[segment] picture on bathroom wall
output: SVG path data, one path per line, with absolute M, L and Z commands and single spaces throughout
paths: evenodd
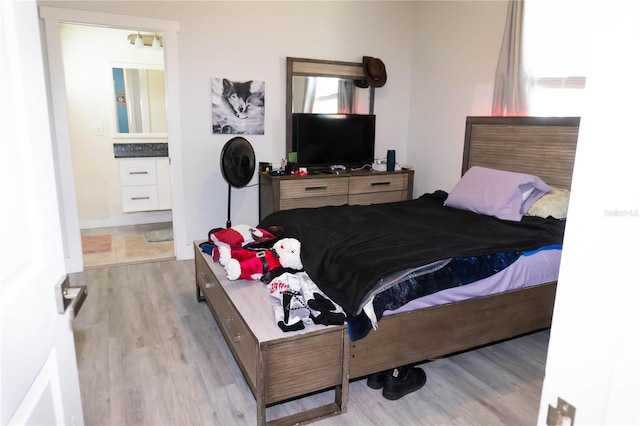
M 213 134 L 264 134 L 265 88 L 265 82 L 255 80 L 241 81 L 224 78 L 211 78 L 212 129 Z

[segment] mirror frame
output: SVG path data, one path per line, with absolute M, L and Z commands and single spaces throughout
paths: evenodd
M 293 77 L 296 76 L 333 77 L 357 80 L 365 80 L 362 63 L 308 59 L 304 58 L 286 57 L 287 74 L 286 81 L 286 154 L 292 151 L 292 119 L 293 97 L 292 99 Z M 369 103 L 369 114 L 374 114 L 374 108 L 375 88 L 370 86 Z
M 111 110 L 112 120 L 115 131 L 112 137 L 115 139 L 151 139 L 166 140 L 168 137 L 168 132 L 162 133 L 121 133 L 117 132 L 118 126 L 118 118 L 116 110 L 115 97 L 115 93 L 113 83 L 112 68 L 114 68 L 156 70 L 165 71 L 164 65 L 133 63 L 113 62 L 109 64 L 108 73 L 109 71 L 109 77 L 112 82 L 110 86 L 111 94 L 110 98 L 112 105 Z M 164 83 L 165 87 L 165 101 L 166 99 L 166 88 L 167 82 L 165 73 L 165 79 Z M 165 114 L 167 113 L 166 102 L 165 103 Z

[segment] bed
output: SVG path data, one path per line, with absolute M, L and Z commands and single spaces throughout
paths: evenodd
M 502 280 L 504 287 L 500 292 L 472 298 L 458 297 L 442 304 L 427 303 L 393 313 L 388 312 L 378 320 L 377 329 L 355 339 L 345 337 L 340 341 L 343 362 L 327 366 L 327 371 L 319 371 L 319 376 L 331 376 L 336 368 L 343 370 L 340 383 L 336 383 L 336 404 L 333 414 L 345 410 L 348 397 L 347 381 L 392 368 L 435 358 L 550 327 L 556 288 L 556 281 L 536 283 L 523 288 L 512 289 L 508 285 L 513 278 L 507 274 Z M 491 117 L 468 117 L 466 121 L 462 175 L 475 166 L 534 175 L 555 188 L 570 188 L 579 124 L 579 118 Z M 275 212 L 264 219 L 258 226 L 284 225 L 285 236 L 299 237 L 304 247 L 314 242 L 305 240 L 304 226 L 295 224 L 305 221 L 303 211 L 295 210 L 289 213 Z M 357 302 L 341 300 L 351 318 L 362 312 L 364 300 L 361 295 Z M 300 333 L 282 337 L 293 345 L 298 337 L 301 343 L 308 333 Z M 258 422 L 264 422 L 264 407 L 259 404 Z M 291 365 L 295 363 L 296 349 L 290 351 Z M 383 207 L 371 206 L 372 210 L 385 214 Z M 319 283 L 321 290 L 334 299 L 332 291 L 328 291 Z M 316 280 L 322 272 L 317 269 L 311 277 Z M 258 401 L 262 395 L 259 389 L 254 391 Z M 558 242 L 556 236 L 543 244 Z M 326 410 L 315 414 L 323 416 L 330 414 Z M 429 195 L 429 203 L 439 202 Z M 557 233 L 559 229 L 553 228 L 550 233 Z

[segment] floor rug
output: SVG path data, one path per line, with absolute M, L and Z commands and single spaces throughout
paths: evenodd
M 107 252 L 111 251 L 112 243 L 112 237 L 109 233 L 104 235 L 90 235 L 81 237 L 82 243 L 82 248 L 83 254 L 94 253 Z
M 173 241 L 173 230 L 170 228 L 165 229 L 153 230 L 145 231 L 145 236 L 148 242 L 154 242 Z

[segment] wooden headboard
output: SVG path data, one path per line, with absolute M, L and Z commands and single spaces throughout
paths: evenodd
M 549 185 L 570 189 L 580 120 L 580 117 L 467 117 L 462 171 L 462 175 L 474 165 L 503 170 L 536 175 Z

